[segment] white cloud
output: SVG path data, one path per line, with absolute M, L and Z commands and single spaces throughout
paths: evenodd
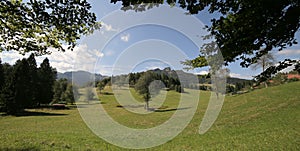
M 280 71 L 280 72 L 285 73 L 292 71 L 294 68 L 295 70 L 295 66 L 293 65 L 291 66 L 290 66 Z
M 144 68 L 147 70 L 161 69 L 162 71 L 163 67 L 159 66 L 149 66 Z
M 113 66 L 105 65 L 107 66 L 100 65 L 98 66 L 97 67 L 97 72 L 98 70 L 101 74 L 106 75 L 116 75 L 127 74 L 130 70 L 131 72 L 131 67 L 129 66 L 122 66 L 124 65 L 120 66 L 119 65 L 117 66 Z
M 25 55 L 21 55 L 19 52 L 15 51 L 4 51 L 0 53 L 1 55 L 0 57 L 3 63 L 4 62 L 11 64 L 13 64 L 19 59 L 26 58 L 30 55 L 29 54 Z
M 121 37 L 120 37 L 122 41 L 127 42 L 129 41 L 130 35 L 131 34 L 126 33 L 128 34 L 121 35 Z
M 101 24 L 101 27 L 102 25 L 100 32 L 102 35 L 102 36 L 106 37 L 104 36 L 105 34 L 105 32 L 117 32 L 120 30 L 113 28 L 113 26 L 112 25 L 104 23 L 103 21 Z
M 197 73 L 195 74 L 197 75 L 206 75 L 210 72 L 206 71 L 201 71 Z
M 276 54 L 283 55 L 300 55 L 300 49 L 286 49 L 284 50 L 280 51 Z
M 115 53 L 115 51 L 111 50 L 106 51 L 104 52 L 105 56 L 113 56 Z
M 243 79 L 253 79 L 253 77 L 249 75 L 244 75 L 236 73 L 230 73 L 229 76 L 231 77 Z
M 107 31 L 118 31 L 118 30 L 113 28 L 112 25 L 104 23 L 103 21 L 101 24 L 103 28 L 104 26 L 104 30 Z
M 62 72 L 70 71 L 83 70 L 93 72 L 97 59 L 102 57 L 105 55 L 96 49 L 89 49 L 87 45 L 86 44 L 83 44 L 76 46 L 73 51 L 68 50 L 64 52 L 62 52 L 52 48 L 48 48 L 51 53 L 50 55 L 47 55 L 36 57 L 36 60 L 38 65 L 47 57 L 50 61 L 51 66 L 57 69 L 57 71 Z M 28 53 L 24 56 L 15 51 L 11 51 L 7 52 L 2 52 L 1 55 L 1 59 L 5 62 L 9 63 L 10 64 L 14 64 L 16 60 L 21 59 L 25 57 L 27 58 L 29 55 Z M 65 47 L 67 46 L 62 46 Z

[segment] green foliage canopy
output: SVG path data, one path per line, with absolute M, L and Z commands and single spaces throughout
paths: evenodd
M 187 10 L 191 14 L 195 14 L 207 8 L 210 13 L 217 13 L 221 16 L 218 18 L 213 18 L 211 26 L 207 26 L 208 29 L 215 38 L 217 44 L 221 51 L 224 58 L 224 64 L 226 65 L 237 60 L 242 60 L 241 65 L 243 67 L 247 67 L 258 60 L 262 56 L 274 49 L 281 50 L 292 45 L 297 43 L 295 37 L 295 33 L 299 30 L 300 22 L 300 4 L 299 0 L 241 0 L 237 1 L 227 0 L 149 0 L 141 0 L 137 1 L 133 0 L 111 0 L 111 3 L 115 3 L 121 1 L 123 6 L 122 10 L 128 10 L 143 11 L 153 7 L 153 3 L 157 6 L 166 2 L 172 6 L 177 5 L 182 8 Z M 188 63 L 194 67 L 199 67 L 208 66 L 204 58 L 203 60 L 203 54 Z
M 41 55 L 50 53 L 47 49 L 50 47 L 55 48 L 61 51 L 65 51 L 63 44 L 67 45 L 72 51 L 76 44 L 76 40 L 79 39 L 82 34 L 87 34 L 96 29 L 100 29 L 100 24 L 96 22 L 96 16 L 94 13 L 90 12 L 91 6 L 86 0 L 43 0 L 45 1 L 32 0 L 25 2 L 21 0 L 2 0 L 0 3 L 0 51 L 8 51 L 15 50 L 23 54 L 31 51 Z

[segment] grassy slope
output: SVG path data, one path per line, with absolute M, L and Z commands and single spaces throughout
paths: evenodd
M 174 139 L 163 145 L 150 149 L 153 150 L 213 150 L 219 149 L 226 150 L 230 149 L 237 150 L 267 150 L 271 149 L 278 150 L 300 150 L 300 96 L 295 92 L 300 92 L 300 82 L 297 82 L 284 85 L 254 91 L 246 94 L 235 96 L 227 96 L 223 108 L 216 122 L 208 132 L 203 135 L 198 135 L 198 129 L 208 103 L 209 92 L 201 92 L 201 96 L 199 106 L 196 115 L 184 131 Z M 74 150 L 122 150 L 121 148 L 108 144 L 94 135 L 86 126 L 75 108 L 70 110 L 45 111 L 37 110 L 40 112 L 44 112 L 67 115 L 10 117 L 12 116 L 0 117 L 0 150 L 10 149 L 47 150 L 51 150 L 56 149 L 65 150 L 69 149 Z M 165 112 L 159 112 L 148 115 L 137 115 L 116 107 L 117 104 L 112 95 L 101 96 L 104 107 L 108 110 L 110 115 L 120 123 L 132 127 L 143 128 L 152 127 L 168 119 L 175 111 Z M 170 108 L 175 108 L 177 104 L 178 94 L 174 92 L 170 92 L 164 105 Z M 140 98 L 136 94 L 132 94 L 137 98 Z

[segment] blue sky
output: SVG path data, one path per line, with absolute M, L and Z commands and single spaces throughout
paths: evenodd
M 102 22 L 103 27 L 98 31 L 91 35 L 83 37 L 73 52 L 69 51 L 64 53 L 52 49 L 53 53 L 50 55 L 38 57 L 36 62 L 40 63 L 47 56 L 52 64 L 60 72 L 79 70 L 86 70 L 92 72 L 100 73 L 105 75 L 120 74 L 131 72 L 135 72 L 157 68 L 163 68 L 169 66 L 174 69 L 182 69 L 183 65 L 179 62 L 187 59 L 191 59 L 197 57 L 199 53 L 199 48 L 204 42 L 200 37 L 209 33 L 202 29 L 205 25 L 210 25 L 210 19 L 219 15 L 215 14 L 210 14 L 205 10 L 196 15 L 185 15 L 183 10 L 175 7 L 171 8 L 167 5 L 152 9 L 145 12 L 139 12 L 129 11 L 125 12 L 120 10 L 121 7 L 120 2 L 115 5 L 111 4 L 109 0 L 103 1 L 90 1 L 92 5 L 92 11 L 96 13 L 98 20 Z M 261 72 L 261 69 L 255 70 L 243 68 L 239 66 L 239 62 L 228 65 L 232 77 L 249 78 Z M 299 59 L 300 55 L 300 46 L 299 44 L 280 52 L 273 52 L 279 62 L 285 58 Z M 17 59 L 24 57 L 15 52 L 2 52 L 1 57 L 3 61 L 13 64 Z M 207 67 L 188 71 L 194 73 L 204 73 L 208 71 Z M 298 31 L 295 38 L 300 39 L 300 35 Z

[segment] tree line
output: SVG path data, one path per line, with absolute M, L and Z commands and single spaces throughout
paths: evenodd
M 48 58 L 45 58 L 38 68 L 37 65 L 34 54 L 32 54 L 27 58 L 22 59 L 16 61 L 14 65 L 11 65 L 7 63 L 2 64 L 1 59 L 0 60 L 0 111 L 9 114 L 16 114 L 22 112 L 26 108 L 32 108 L 39 107 L 43 105 L 51 103 L 51 102 L 64 101 L 74 102 L 74 97 L 72 87 L 66 80 L 60 80 L 56 81 L 57 73 L 56 69 L 51 66 Z
M 166 90 L 174 90 L 179 93 L 184 92 L 183 87 L 182 88 L 179 80 L 178 77 L 173 77 L 165 73 L 159 73 L 149 70 L 151 71 L 136 73 L 130 73 L 129 76 L 129 82 L 130 86 L 135 88 L 136 90 L 137 85 L 141 85 L 139 84 L 145 85 L 142 83 L 145 83 L 147 85 L 151 84 L 149 82 L 151 82 L 155 80 L 162 81 L 165 86 Z M 147 77 L 147 79 L 143 79 L 146 77 Z M 148 79 L 148 83 L 147 82 Z

